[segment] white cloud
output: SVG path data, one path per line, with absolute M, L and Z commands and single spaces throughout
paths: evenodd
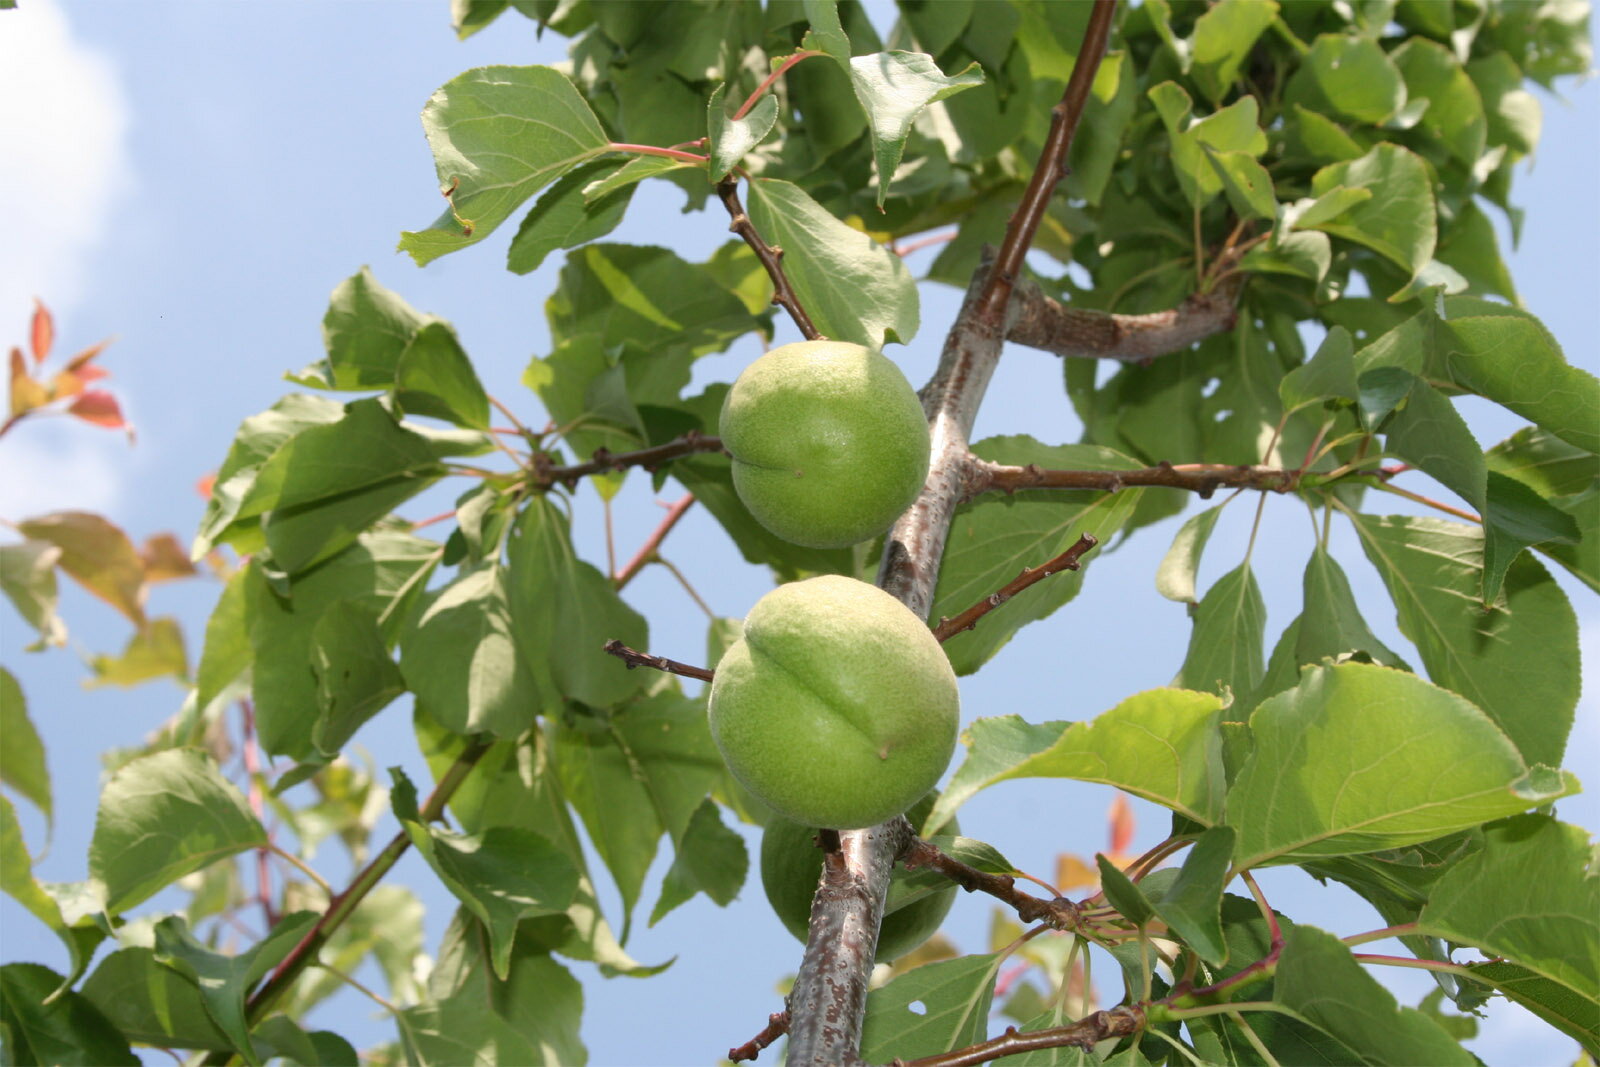
M 1 340 L 8 344 L 22 340 L 33 296 L 40 297 L 60 314 L 84 295 L 86 269 L 119 195 L 126 189 L 131 172 L 127 146 L 128 107 L 115 67 L 105 56 L 76 39 L 63 12 L 50 0 L 33 0 L 17 9 L 0 13 L 0 138 L 4 159 L 0 175 L 0 321 L 7 327 Z
M 126 478 L 128 441 L 121 433 L 95 431 L 72 419 L 42 416 L 19 425 L 5 438 L 3 458 L 0 462 L 0 518 L 13 522 L 59 510 L 77 510 L 108 514 L 116 512 L 121 499 L 122 480 Z

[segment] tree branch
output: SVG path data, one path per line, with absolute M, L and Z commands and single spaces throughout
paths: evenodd
M 767 1026 L 754 1037 L 742 1045 L 729 1049 L 728 1058 L 733 1063 L 756 1060 L 761 1050 L 766 1048 L 788 1031 L 789 1021 L 788 1010 L 770 1014 Z
M 989 325 L 998 326 L 1007 314 L 1013 288 L 1021 273 L 1024 258 L 1047 211 L 1057 183 L 1065 174 L 1069 149 L 1108 43 L 1116 12 L 1116 0 L 1095 0 L 1081 45 L 1061 101 L 1052 108 L 1051 125 L 1041 155 L 1019 205 L 1008 222 L 1006 235 L 975 314 Z
M 656 446 L 630 452 L 613 453 L 603 448 L 597 449 L 587 462 L 565 466 L 551 465 L 545 452 L 535 455 L 534 472 L 539 488 L 548 489 L 558 484 L 565 484 L 570 488 L 585 476 L 637 466 L 652 471 L 668 460 L 703 452 L 721 452 L 723 448 L 720 438 L 691 430 L 680 437 Z
M 738 180 L 730 174 L 716 184 L 717 193 L 731 219 L 729 230 L 741 237 L 752 250 L 765 269 L 774 285 L 773 304 L 784 307 L 804 337 L 810 340 L 824 339 L 795 294 L 781 266 L 782 249 L 767 244 L 755 229 L 738 196 Z
M 713 681 L 714 675 L 712 670 L 683 663 L 659 656 L 654 656 L 634 649 L 615 639 L 610 639 L 603 647 L 604 651 L 623 660 L 629 670 L 641 667 L 646 667 L 707 682 Z
M 1071 1025 L 1021 1034 L 1012 1026 L 1000 1037 L 959 1050 L 904 1062 L 903 1067 L 968 1067 L 1024 1052 L 1054 1048 L 1071 1047 L 1087 1050 L 1102 1041 L 1138 1033 L 1145 1026 L 1145 1014 L 1138 1005 L 1122 1005 L 1107 1011 L 1098 1011 Z
M 650 562 L 655 558 L 662 542 L 696 500 L 692 493 L 684 496 L 669 507 L 667 514 L 629 562 L 613 578 L 614 587 L 620 591 Z
M 932 632 L 941 643 L 960 633 L 973 628 L 979 619 L 1027 588 L 1046 578 L 1063 570 L 1078 570 L 1081 558 L 1099 542 L 1095 537 L 1086 533 L 1060 555 L 1037 567 L 1024 569 L 1017 577 L 997 591 L 955 616 L 941 619 Z
M 970 432 L 1006 335 L 1011 284 L 1053 191 L 1109 37 L 1116 0 L 1098 0 L 1061 104 L 1056 108 L 1045 150 L 1004 243 L 1005 268 L 980 265 L 944 346 L 939 367 L 920 395 L 930 423 L 931 451 L 930 473 L 918 500 L 895 522 L 886 539 L 877 583 L 923 619 L 928 617 L 936 578 L 955 507 L 968 493 Z M 787 1061 L 795 1067 L 834 1067 L 857 1064 L 868 988 L 890 873 L 910 827 L 901 816 L 880 827 L 841 833 L 841 847 L 824 866 L 823 882 L 814 898 L 806 949 L 789 998 L 791 1021 Z
M 1034 281 L 1024 280 L 1016 285 L 1016 320 L 1007 335 L 1007 340 L 1066 357 L 1106 359 L 1143 363 L 1167 354 L 1184 350 L 1195 342 L 1233 328 L 1237 318 L 1237 299 L 1244 280 L 1242 275 L 1234 275 L 1209 292 L 1195 292 L 1176 309 L 1146 314 L 1120 314 L 1066 306 L 1045 294 Z
M 1283 469 L 1215 464 L 1188 464 L 1177 466 L 1164 462 L 1154 467 L 1131 470 L 1057 470 L 1040 468 L 1036 465 L 1014 466 L 995 464 L 975 457 L 970 461 L 972 496 L 994 491 L 1013 492 L 1030 489 L 1064 489 L 1112 492 L 1138 487 L 1163 487 L 1193 491 L 1205 500 L 1220 488 L 1240 488 L 1283 493 L 1295 489 L 1303 472 Z
M 1076 930 L 1080 924 L 1079 908 L 1074 902 L 1062 897 L 1046 900 L 1017 889 L 1011 876 L 989 874 L 953 858 L 929 842 L 919 838 L 914 841 L 901 858 L 902 864 L 908 869 L 924 867 L 937 871 L 969 892 L 979 891 L 995 897 L 1014 909 L 1024 923 L 1044 922 L 1054 930 Z

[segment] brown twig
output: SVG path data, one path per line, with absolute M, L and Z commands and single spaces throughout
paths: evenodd
M 1019 205 L 1009 220 L 1005 238 L 975 313 L 981 320 L 997 328 L 1006 317 L 1013 287 L 1021 273 L 1023 260 L 1048 209 L 1055 187 L 1065 174 L 1069 149 L 1108 44 L 1116 9 L 1116 0 L 1095 0 L 1077 57 L 1061 100 L 1052 108 L 1051 125 L 1041 155 Z
M 1068 898 L 1058 897 L 1048 900 L 1032 895 L 1016 888 L 1015 881 L 1011 876 L 989 874 L 951 857 L 931 843 L 917 838 L 900 858 L 907 870 L 925 867 L 938 872 L 956 883 L 968 892 L 983 892 L 1000 900 L 1015 910 L 1023 923 L 1043 922 L 1053 929 L 1066 931 L 1078 929 L 1080 925 L 1079 907 Z
M 1164 462 L 1154 467 L 1131 470 L 1060 470 L 1041 468 L 1036 465 L 1018 466 L 999 465 L 973 458 L 970 482 L 972 495 L 996 491 L 1009 493 L 1031 489 L 1063 489 L 1111 492 L 1140 487 L 1163 487 L 1193 491 L 1206 500 L 1219 488 L 1251 489 L 1283 493 L 1292 490 L 1298 485 L 1302 472 L 1275 468 L 1213 464 L 1188 464 L 1177 466 Z
M 713 681 L 714 671 L 635 650 L 616 639 L 611 639 L 602 647 L 605 652 L 621 659 L 630 670 L 641 666 L 707 682 Z
M 1081 558 L 1099 542 L 1093 535 L 1085 533 L 1071 546 L 1056 557 L 1037 567 L 1023 569 L 1017 577 L 997 591 L 953 617 L 943 617 L 933 631 L 934 635 L 941 643 L 962 632 L 974 628 L 978 620 L 1024 590 L 1044 579 L 1063 570 L 1078 570 Z
M 669 507 L 667 514 L 637 552 L 613 579 L 615 588 L 620 591 L 650 562 L 654 559 L 664 539 L 695 501 L 693 494 L 687 494 Z
M 751 1039 L 742 1045 L 730 1049 L 727 1058 L 732 1062 L 753 1061 L 757 1059 L 761 1050 L 766 1048 L 788 1031 L 789 1021 L 788 1010 L 769 1014 L 767 1026 Z
M 903 258 L 923 249 L 950 242 L 955 239 L 959 232 L 956 228 L 914 240 L 902 245 L 898 244 L 894 246 L 893 251 L 899 256 Z
M 716 184 L 717 193 L 731 219 L 729 230 L 745 241 L 765 269 L 774 286 L 772 303 L 786 310 L 804 337 L 810 340 L 825 339 L 802 306 L 781 266 L 783 249 L 768 244 L 755 229 L 738 196 L 738 180 L 730 174 Z
M 629 452 L 613 453 L 604 448 L 596 449 L 591 458 L 586 462 L 565 466 L 553 466 L 543 452 L 535 456 L 534 473 L 539 488 L 548 489 L 560 483 L 572 487 L 582 478 L 593 474 L 635 467 L 653 470 L 669 460 L 703 452 L 723 451 L 721 439 L 692 430 L 682 436 L 656 446 Z
M 1102 1041 L 1138 1033 L 1145 1027 L 1145 1013 L 1139 1005 L 1123 1005 L 1104 1011 L 1098 1011 L 1071 1025 L 1030 1032 L 1021 1032 L 1010 1026 L 1002 1036 L 966 1048 L 903 1062 L 902 1067 L 971 1067 L 1007 1056 L 1044 1049 L 1071 1047 L 1087 1050 Z
M 1045 294 L 1035 283 L 1027 280 L 1017 283 L 1013 309 L 1016 317 L 1006 337 L 1011 341 L 1065 357 L 1104 359 L 1146 363 L 1157 357 L 1184 350 L 1201 339 L 1232 329 L 1237 319 L 1237 302 L 1244 278 L 1236 274 L 1209 292 L 1193 294 L 1175 309 L 1145 314 L 1121 314 L 1066 306 Z

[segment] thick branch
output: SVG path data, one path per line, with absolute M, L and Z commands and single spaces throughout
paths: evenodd
M 973 628 L 978 620 L 1030 586 L 1063 570 L 1078 570 L 1081 558 L 1099 542 L 1094 536 L 1086 533 L 1060 555 L 1037 567 L 1024 569 L 1017 577 L 997 591 L 955 616 L 941 619 L 932 632 L 941 643 L 960 633 Z
M 656 446 L 631 452 L 612 453 L 603 448 L 597 449 L 587 462 L 565 466 L 551 466 L 542 452 L 535 459 L 535 474 L 541 487 L 547 489 L 558 484 L 574 485 L 582 478 L 593 474 L 635 467 L 653 470 L 669 460 L 697 453 L 723 451 L 723 445 L 719 437 L 705 435 L 692 430 L 680 437 Z
M 738 196 L 738 180 L 730 174 L 716 184 L 717 192 L 731 219 L 729 230 L 740 236 L 752 250 L 767 272 L 774 285 L 773 304 L 784 307 L 804 337 L 810 340 L 824 339 L 801 304 L 781 266 L 783 249 L 768 245 L 755 229 Z
M 1199 340 L 1232 329 L 1237 319 L 1237 300 L 1244 276 L 1236 274 L 1209 292 L 1195 293 L 1174 309 L 1146 314 L 1120 314 L 1065 306 L 1047 295 L 1035 283 L 1025 280 L 1017 284 L 1014 305 L 1016 319 L 1008 334 L 1008 340 L 1062 356 L 1142 362 L 1186 349 Z
M 603 647 L 604 651 L 623 660 L 630 671 L 641 666 L 707 682 L 713 681 L 714 671 L 690 665 L 659 656 L 654 656 L 634 649 L 615 639 L 610 639 Z
M 1052 110 L 1051 125 L 1042 153 L 1016 211 L 1008 221 L 1006 236 L 975 314 L 990 325 L 998 326 L 1007 313 L 1014 284 L 1020 276 L 1025 256 L 1048 209 L 1055 187 L 1064 175 L 1070 146 L 1108 43 L 1116 12 L 1116 0 L 1096 0 L 1062 98 Z
M 949 856 L 930 843 L 919 838 L 906 851 L 901 860 L 906 869 L 925 867 L 936 871 L 955 882 L 968 892 L 979 891 L 995 897 L 1014 909 L 1023 923 L 1043 922 L 1055 930 L 1073 930 L 1079 926 L 1079 908 L 1071 901 L 1062 897 L 1046 900 L 1017 889 L 1013 877 L 986 873 Z
M 1193 491 L 1203 499 L 1208 498 L 1219 488 L 1234 488 L 1281 492 L 1293 490 L 1299 483 L 1301 472 L 1274 468 L 1212 464 L 1189 464 L 1177 466 L 1164 462 L 1154 467 L 1131 470 L 1061 470 L 1040 468 L 1036 465 L 1014 466 L 994 464 L 975 457 L 970 461 L 972 496 L 995 491 L 1012 492 L 1029 489 L 1065 489 L 1113 492 L 1136 487 L 1163 487 Z
M 1122 1005 L 1107 1011 L 1098 1011 L 1071 1025 L 1021 1034 L 1012 1026 L 1000 1037 L 959 1050 L 904 1062 L 903 1067 L 967 1067 L 1030 1051 L 1067 1047 L 1091 1050 L 1098 1042 L 1139 1033 L 1145 1026 L 1145 1014 L 1138 1005 Z

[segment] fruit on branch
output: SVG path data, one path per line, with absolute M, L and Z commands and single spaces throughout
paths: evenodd
M 817 831 L 774 815 L 768 822 L 763 833 L 760 861 L 762 880 L 768 901 L 786 929 L 803 942 L 807 939 L 812 901 L 820 879 L 824 857 L 814 838 Z M 937 931 L 953 904 L 957 885 L 930 871 L 911 872 L 897 866 L 892 876 L 879 935 L 876 959 L 884 963 L 913 951 Z M 936 794 L 929 793 L 905 814 L 916 829 L 932 809 Z M 959 835 L 959 826 L 953 818 L 943 832 Z M 926 885 L 944 883 L 931 891 Z
M 804 826 L 847 830 L 875 825 L 907 810 L 936 784 L 953 754 L 959 722 L 959 687 L 946 655 L 925 624 L 900 602 L 873 585 L 833 574 L 780 586 L 759 600 L 746 618 L 743 635 L 719 660 L 708 703 L 712 734 L 732 774 L 758 798 L 781 815 Z
M 733 460 L 733 481 L 740 499 L 766 529 L 792 543 L 815 548 L 846 547 L 883 532 L 913 501 L 926 479 L 931 449 L 926 417 L 914 390 L 897 366 L 878 352 L 855 344 L 830 341 L 809 341 L 778 347 L 755 361 L 737 379 L 724 400 L 719 433 Z

